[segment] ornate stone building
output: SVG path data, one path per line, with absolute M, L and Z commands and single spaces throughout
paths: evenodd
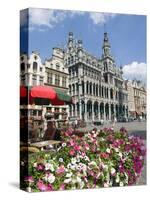
M 135 116 L 133 117 L 137 116 L 135 114 L 135 106 L 134 93 L 134 89 L 132 83 L 134 81 L 130 80 L 126 80 L 126 85 L 128 93 L 128 109 L 130 117 L 131 116 Z
M 52 56 L 50 59 L 46 59 L 45 64 L 44 62 L 45 68 L 45 75 L 44 84 L 50 86 L 60 93 L 67 94 L 69 93 L 68 86 L 69 76 L 68 69 L 65 65 L 64 67 L 64 50 L 59 48 L 55 48 L 57 47 L 53 48 Z M 50 105 L 46 107 L 45 113 L 48 112 L 54 113 L 55 117 L 58 121 L 63 121 L 68 119 L 69 111 L 68 105 Z
M 50 86 L 55 89 L 58 93 L 68 94 L 69 90 L 68 89 L 68 83 L 69 77 L 68 68 L 64 66 L 64 50 L 63 50 L 59 48 L 53 48 L 53 50 L 51 58 L 47 59 L 46 59 L 44 63 L 41 62 L 40 54 L 37 52 L 32 52 L 29 57 L 27 54 L 21 54 L 20 59 L 20 85 L 29 86 L 46 85 Z M 27 105 L 29 106 L 21 105 L 20 108 L 21 114 L 29 117 L 29 119 L 32 118 L 37 121 L 37 125 L 41 119 L 44 119 L 45 114 L 48 112 L 52 113 L 57 121 L 64 121 L 68 119 L 69 112 L 69 108 L 68 105 L 51 105 L 51 104 L 47 106 L 46 105 L 42 106 L 32 104 L 34 105 Z
M 78 40 L 78 42 L 75 40 L 72 32 L 70 32 L 69 35 L 67 46 L 65 53 L 65 66 L 67 66 L 69 71 L 69 91 L 74 100 L 74 104 L 70 106 L 70 116 L 73 117 L 84 120 L 88 122 L 93 121 L 108 120 L 112 120 L 115 115 L 118 119 L 121 116 L 128 116 L 127 94 L 127 90 L 125 86 L 124 81 L 122 77 L 122 69 L 116 66 L 115 60 L 111 54 L 111 48 L 108 37 L 108 33 L 104 33 L 104 37 L 102 49 L 102 56 L 98 58 L 90 54 L 84 49 L 83 45 L 82 40 Z
M 29 86 L 44 85 L 45 69 L 45 67 L 42 62 L 39 53 L 35 51 L 33 51 L 29 56 L 25 53 L 22 53 L 20 56 L 20 85 L 27 86 Z M 42 118 L 43 112 L 42 106 L 36 105 L 30 105 L 24 106 L 26 105 L 20 105 L 20 114 L 24 116 L 28 116 L 29 120 L 30 118 L 34 118 L 35 124 L 39 124 Z
M 135 109 L 136 117 L 142 116 L 144 119 L 146 116 L 146 90 L 142 83 L 140 82 L 142 81 L 138 81 L 134 80 L 132 81 L 132 85 L 134 93 L 134 99 Z

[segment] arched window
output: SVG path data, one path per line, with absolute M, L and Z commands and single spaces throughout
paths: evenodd
M 37 62 L 33 62 L 33 72 L 37 72 Z
M 90 83 L 90 95 L 92 95 L 92 83 Z
M 71 85 L 69 85 L 69 94 L 71 94 Z
M 21 72 L 24 72 L 25 70 L 25 63 L 21 63 Z

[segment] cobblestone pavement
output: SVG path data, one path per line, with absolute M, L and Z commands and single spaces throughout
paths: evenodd
M 126 122 L 122 123 L 121 121 L 121 123 L 119 122 L 114 125 L 114 130 L 118 130 L 122 127 L 126 128 L 126 131 L 127 129 L 129 135 L 140 136 L 143 140 L 144 138 L 145 144 L 146 147 L 146 124 L 145 120 L 144 122 L 135 121 L 133 122 Z M 141 176 L 137 182 L 136 185 L 145 185 L 146 183 L 146 174 L 147 168 L 146 163 L 147 165 L 146 160 L 145 158 L 145 163 L 143 168 Z M 79 129 L 82 130 L 86 131 L 90 130 L 95 127 L 98 129 L 103 129 L 105 127 L 109 128 L 113 127 L 113 124 L 111 123 L 106 123 L 102 126 L 92 126 L 90 125 L 85 128 Z

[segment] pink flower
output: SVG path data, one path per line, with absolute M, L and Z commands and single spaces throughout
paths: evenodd
M 48 184 L 47 189 L 47 191 L 53 191 L 53 188 L 51 184 Z
M 39 180 L 37 183 L 38 189 L 41 191 L 47 191 L 48 189 L 48 187 L 42 182 L 44 181 Z
M 86 153 L 84 152 L 83 151 L 81 155 L 83 156 L 86 156 Z
M 81 150 L 81 146 L 76 145 L 75 148 L 76 151 L 80 151 Z
M 88 150 L 89 150 L 89 145 L 87 144 L 85 144 L 85 149 Z
M 69 152 L 70 155 L 73 156 L 75 155 L 75 152 L 72 148 Z
M 41 171 L 44 170 L 44 165 L 40 164 L 37 166 L 37 170 Z
M 60 190 L 65 190 L 65 184 L 61 184 L 60 186 Z
M 101 158 L 108 159 L 109 158 L 109 154 L 105 153 L 101 153 L 100 156 Z
M 70 143 L 70 145 L 73 146 L 75 145 L 75 143 L 71 138 Z
M 35 181 L 34 180 L 32 176 L 28 176 L 26 177 L 25 177 L 24 181 L 31 183 Z
M 63 174 L 65 171 L 65 169 L 63 165 L 59 167 L 56 172 L 58 175 Z

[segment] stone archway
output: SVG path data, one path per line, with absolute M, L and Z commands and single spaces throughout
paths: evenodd
M 87 115 L 88 119 L 92 119 L 92 102 L 93 101 L 89 100 L 87 102 Z
M 105 105 L 105 108 L 106 120 L 109 120 L 109 104 L 107 102 Z
M 82 99 L 81 104 L 81 110 L 82 120 L 85 120 L 85 103 Z
M 116 103 L 115 110 L 116 108 L 116 117 L 118 120 L 119 116 L 119 107 Z
M 115 105 L 111 104 L 111 119 L 115 118 L 114 117 L 114 112 L 115 114 L 114 110 L 114 106 Z
M 100 118 L 103 119 L 104 119 L 104 103 L 102 101 L 100 104 Z
M 98 115 L 99 111 L 98 106 L 98 102 L 96 100 L 94 103 L 94 119 L 98 119 Z

